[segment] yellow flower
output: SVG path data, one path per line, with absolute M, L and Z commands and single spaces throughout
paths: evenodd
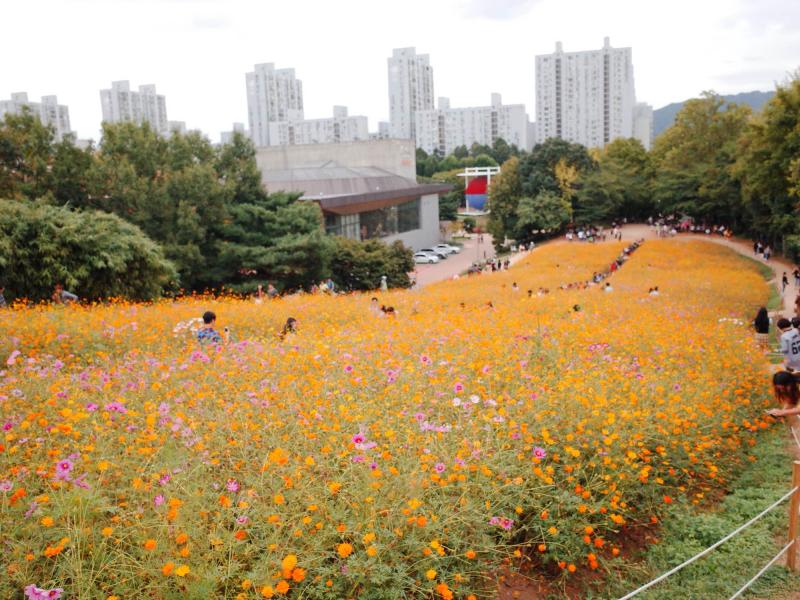
M 185 565 L 181 565 L 175 569 L 175 575 L 180 577 L 184 577 L 190 572 L 190 568 L 189 567 Z
M 113 533 L 113 529 L 110 527 L 106 527 L 101 530 L 101 534 L 106 537 L 108 537 Z
M 432 580 L 436 578 L 437 572 L 433 569 L 428 569 L 430 570 L 426 571 L 425 576 L 428 580 Z
M 45 527 L 50 527 L 54 524 L 54 520 L 49 516 L 44 516 L 40 521 L 41 525 Z

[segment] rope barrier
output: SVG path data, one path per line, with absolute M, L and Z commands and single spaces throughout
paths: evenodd
M 618 600 L 629 600 L 643 591 L 653 586 L 681 570 L 690 564 L 703 557 L 759 520 L 794 494 L 800 488 L 794 487 L 780 498 L 760 513 L 721 539 L 711 546 L 646 584 L 629 593 Z
M 739 597 L 773 565 L 796 541 L 792 540 L 771 560 L 751 579 L 731 597 L 728 600 L 734 600 Z

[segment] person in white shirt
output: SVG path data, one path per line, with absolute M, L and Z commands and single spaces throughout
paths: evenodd
M 604 292 L 612 292 L 613 290 L 612 286 L 607 282 L 603 288 Z
M 780 340 L 780 349 L 784 357 L 784 365 L 788 371 L 800 371 L 800 331 L 792 327 L 791 321 L 782 317 L 777 323 L 777 327 L 781 333 Z

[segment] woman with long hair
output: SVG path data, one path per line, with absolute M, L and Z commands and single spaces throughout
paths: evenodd
M 753 322 L 756 335 L 756 340 L 763 349 L 766 349 L 768 344 L 768 338 L 770 322 L 766 307 L 761 307 L 758 312 Z
M 796 415 L 800 414 L 800 406 L 798 406 L 798 400 L 800 400 L 800 391 L 797 378 L 794 374 L 787 371 L 778 371 L 773 377 L 773 387 L 776 400 L 782 404 L 782 408 L 769 409 L 767 413 L 774 417 L 782 417 Z

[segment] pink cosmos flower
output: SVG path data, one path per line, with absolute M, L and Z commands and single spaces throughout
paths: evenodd
M 86 404 L 86 409 L 91 412 L 95 411 L 99 408 L 98 405 L 92 402 L 90 402 Z
M 231 492 L 236 492 L 240 489 L 240 485 L 239 484 L 235 479 L 228 479 L 226 485 L 226 489 Z
M 13 350 L 9 356 L 6 362 L 7 365 L 10 366 L 14 365 L 16 362 L 17 357 L 22 353 L 18 350 Z
M 543 459 L 546 457 L 547 453 L 545 449 L 541 447 L 536 446 L 533 450 L 533 454 L 535 458 L 539 459 Z
M 0 481 L 0 492 L 7 492 L 11 490 L 13 486 L 12 482 L 8 480 L 2 480 L 4 481 Z
M 55 588 L 48 590 L 40 588 L 32 584 L 30 584 L 24 588 L 25 597 L 31 600 L 56 600 L 61 597 L 63 590 L 62 588 Z
M 454 389 L 453 387 L 455 393 L 459 393 L 463 391 L 464 387 L 462 383 L 457 381 L 454 385 Z
M 117 412 L 123 414 L 127 412 L 126 407 L 122 403 L 114 401 L 110 403 L 105 406 L 105 410 L 112 412 Z
M 365 439 L 366 439 L 363 433 L 358 433 L 353 435 L 351 439 L 351 441 L 355 444 L 360 444 L 364 443 Z
M 348 364 L 344 367 L 344 371 L 347 373 L 352 373 L 354 369 L 353 366 Z
M 432 361 L 431 360 L 428 356 L 423 354 L 423 355 L 420 356 L 421 363 L 426 365 L 430 363 Z
M 65 459 L 60 461 L 56 465 L 56 471 L 55 473 L 56 479 L 63 480 L 68 479 L 74 465 L 70 460 Z
M 159 494 L 159 495 L 155 496 L 154 501 L 154 505 L 157 507 L 163 505 L 165 501 L 165 497 L 164 496 Z
M 434 469 L 437 473 L 441 474 L 442 473 L 446 470 L 446 467 L 444 463 L 439 462 L 434 465 Z

